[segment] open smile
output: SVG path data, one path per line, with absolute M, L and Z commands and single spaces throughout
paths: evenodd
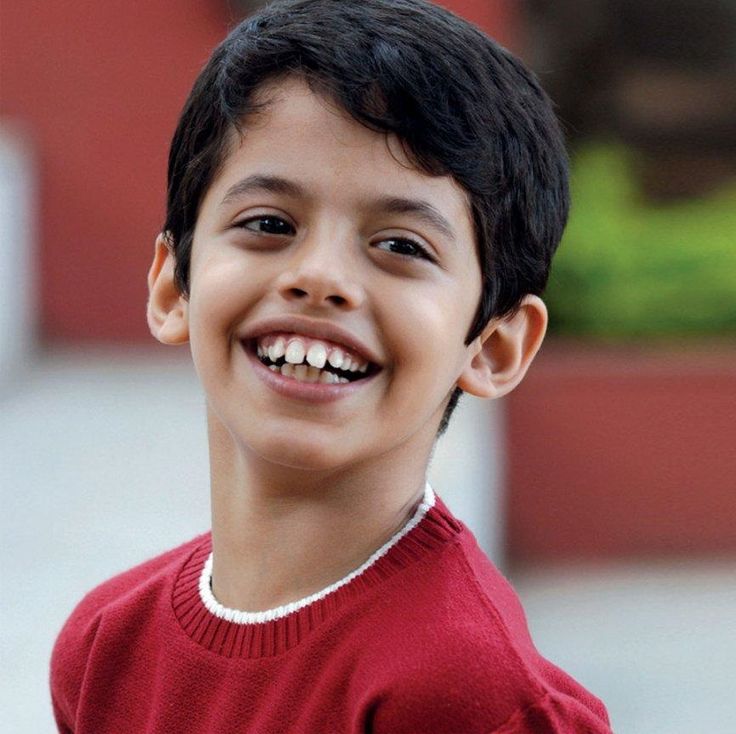
M 284 375 L 305 382 L 331 384 L 353 382 L 377 371 L 378 367 L 360 354 L 342 345 L 323 339 L 288 333 L 272 333 L 255 339 L 257 356 L 267 367 Z
M 381 370 L 380 366 L 341 345 L 324 340 L 287 333 L 273 333 L 240 342 L 256 369 L 258 376 L 278 393 L 297 399 L 320 402 L 324 402 L 348 396 L 367 383 Z

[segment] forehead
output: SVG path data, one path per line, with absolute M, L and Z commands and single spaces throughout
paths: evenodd
M 221 197 L 238 180 L 253 174 L 283 177 L 298 182 L 309 195 L 316 198 L 323 196 L 338 204 L 361 206 L 377 197 L 414 197 L 429 201 L 451 219 L 460 236 L 473 231 L 469 195 L 451 176 L 435 176 L 419 170 L 407 155 L 401 143 L 395 135 L 374 131 L 356 121 L 331 98 L 312 91 L 306 82 L 298 77 L 288 77 L 265 85 L 257 92 L 254 100 L 258 110 L 243 121 L 240 132 L 232 131 L 224 160 L 205 199 Z

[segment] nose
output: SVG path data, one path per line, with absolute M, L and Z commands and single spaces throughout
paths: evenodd
M 364 299 L 364 291 L 357 278 L 353 254 L 348 239 L 338 238 L 333 235 L 311 241 L 305 240 L 292 250 L 293 254 L 277 280 L 278 291 L 286 301 L 301 301 L 303 305 L 318 308 L 328 306 L 337 307 L 343 310 L 352 310 L 359 307 Z

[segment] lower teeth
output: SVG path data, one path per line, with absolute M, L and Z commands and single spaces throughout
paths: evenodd
M 316 368 L 310 365 L 302 364 L 294 365 L 289 363 L 285 363 L 280 367 L 276 365 L 269 365 L 270 370 L 302 382 L 329 384 L 344 384 L 350 382 L 346 377 L 342 377 L 328 371 Z

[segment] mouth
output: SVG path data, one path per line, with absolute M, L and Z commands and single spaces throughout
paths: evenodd
M 271 371 L 296 382 L 330 385 L 342 385 L 358 382 L 373 376 L 382 368 L 357 352 L 343 345 L 328 341 L 292 333 L 276 332 L 245 340 L 242 346 Z

